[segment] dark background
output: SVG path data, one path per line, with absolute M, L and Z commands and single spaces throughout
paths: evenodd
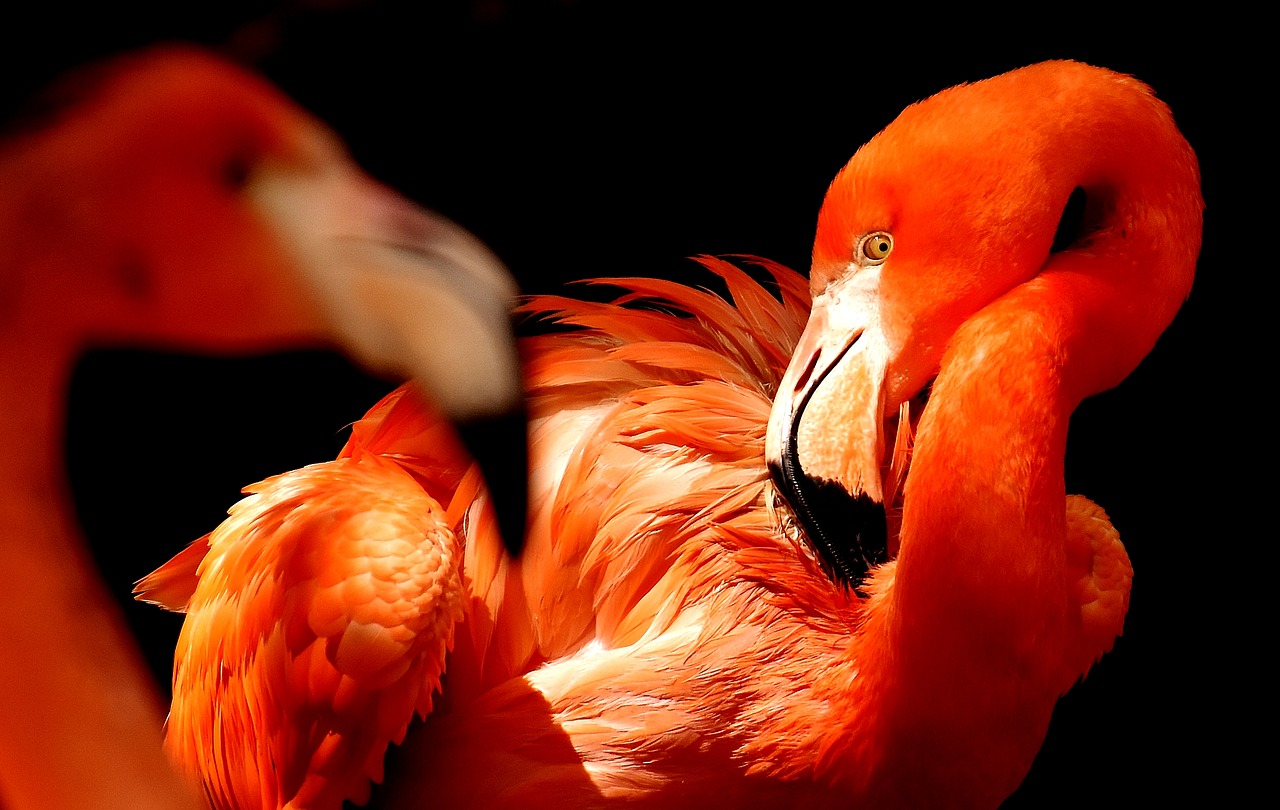
M 1250 232 L 1238 228 L 1229 151 L 1237 109 L 1226 101 L 1225 87 L 1252 83 L 1236 63 L 1248 49 L 1221 17 L 1120 21 L 1107 9 L 1022 19 L 966 8 L 942 17 L 917 9 L 821 8 L 796 4 L 746 11 L 724 3 L 454 1 L 430 4 L 371 0 L 209 4 L 208 9 L 96 8 L 42 4 L 23 25 L 5 23 L 3 117 L 12 117 L 25 97 L 71 65 L 166 39 L 196 41 L 250 63 L 343 134 L 356 157 L 374 175 L 483 237 L 509 264 L 527 292 L 556 291 L 565 281 L 602 275 L 658 275 L 707 283 L 688 256 L 705 253 L 756 253 L 805 271 L 817 210 L 829 179 L 902 106 L 958 82 L 979 79 L 1045 58 L 1073 58 L 1134 74 L 1155 87 L 1200 155 L 1207 203 L 1205 245 L 1191 299 L 1146 361 L 1121 387 L 1085 402 L 1074 417 L 1067 461 L 1067 486 L 1104 506 L 1122 535 L 1136 570 L 1125 634 L 1083 683 L 1059 703 L 1047 741 L 1023 787 L 1006 807 L 1109 807 L 1174 799 L 1230 805 L 1252 771 L 1249 745 L 1228 731 L 1228 720 L 1268 733 L 1270 710 L 1238 715 L 1237 705 L 1254 704 L 1237 662 L 1237 604 L 1247 583 L 1236 571 L 1233 521 L 1246 510 L 1233 455 L 1249 442 L 1257 416 L 1236 398 L 1252 387 L 1224 358 L 1236 356 L 1235 338 L 1251 327 L 1243 313 L 1228 318 L 1227 274 L 1241 265 Z M 230 361 L 129 351 L 98 351 L 85 357 L 72 385 L 67 461 L 86 534 L 163 684 L 181 618 L 133 603 L 131 583 L 217 523 L 243 486 L 265 476 L 334 456 L 345 428 L 391 386 L 363 375 L 332 355 L 300 353 Z

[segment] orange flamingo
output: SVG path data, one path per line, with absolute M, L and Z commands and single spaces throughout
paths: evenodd
M 340 345 L 377 370 L 415 374 L 444 412 L 474 425 L 520 405 L 520 384 L 509 319 L 515 288 L 499 261 L 460 227 L 420 210 L 360 173 L 331 133 L 256 76 L 208 54 L 174 46 L 136 54 L 67 81 L 80 100 L 0 146 L 0 408 L 4 448 L 0 517 L 0 625 L 7 649 L 0 661 L 0 804 L 9 809 L 197 807 L 196 795 L 163 758 L 161 701 L 74 525 L 61 458 L 65 390 L 74 360 L 91 343 L 139 343 L 208 352 L 264 351 L 303 345 Z
M 1081 399 L 1117 384 L 1143 359 L 1189 293 L 1199 249 L 1202 211 L 1197 161 L 1166 108 L 1139 80 L 1079 63 L 1054 60 L 948 90 L 912 106 L 858 151 L 832 183 L 819 215 L 810 280 L 758 259 L 768 283 L 719 258 L 701 261 L 725 283 L 731 300 L 665 281 L 614 279 L 627 292 L 609 304 L 542 295 L 521 308 L 557 327 L 523 340 L 531 418 L 531 525 L 520 560 L 504 555 L 478 477 L 431 409 L 410 390 L 395 391 L 358 423 L 340 457 L 255 484 L 222 525 L 138 584 L 141 597 L 187 613 L 175 660 L 167 749 L 200 779 L 214 806 L 336 808 L 346 798 L 390 807 L 703 807 L 995 807 L 1021 783 L 1043 739 L 1054 703 L 1113 645 L 1127 610 L 1132 569 L 1116 531 L 1097 504 L 1065 492 L 1063 465 L 1068 418 Z

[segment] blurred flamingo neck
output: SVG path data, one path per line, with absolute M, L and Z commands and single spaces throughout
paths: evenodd
M 10 502 L 16 493 L 28 495 L 41 490 L 46 491 L 62 481 L 62 435 L 65 412 L 64 396 L 70 372 L 66 353 L 49 350 L 46 335 L 33 339 L 27 334 L 6 334 L 7 329 L 0 333 L 0 409 L 4 417 L 0 422 L 0 434 L 5 452 L 0 455 L 0 469 L 4 470 L 5 502 Z
M 17 339 L 10 331 L 0 351 L 0 438 L 5 451 L 0 454 L 0 589 L 16 595 L 9 605 L 28 608 L 0 614 L 0 637 L 5 638 L 6 652 L 0 659 L 0 691 L 23 698 L 2 703 L 0 724 L 7 732 L 0 741 L 0 772 L 9 780 L 0 786 L 6 807 L 18 809 L 51 806 L 174 806 L 189 799 L 187 791 L 159 757 L 163 711 L 157 692 L 146 687 L 151 678 L 136 653 L 120 612 L 102 586 L 95 565 L 80 541 L 63 468 L 64 399 L 70 354 L 38 349 L 42 341 Z M 136 796 L 136 785 L 154 785 L 152 796 Z M 108 749 L 117 753 L 112 759 L 101 755 Z M 19 780 L 30 773 L 30 784 Z

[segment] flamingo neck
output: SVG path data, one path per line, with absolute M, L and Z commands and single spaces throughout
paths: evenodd
M 896 613 L 911 620 L 899 626 L 898 652 L 914 664 L 936 663 L 941 651 L 946 651 L 945 661 L 957 668 L 1005 668 L 1012 662 L 1043 660 L 1045 642 L 1054 640 L 1066 602 L 1062 540 L 1065 530 L 1065 492 L 1063 469 L 1068 420 L 1076 401 L 1064 396 L 1057 314 L 1029 298 L 1052 298 L 1030 292 L 1012 295 L 965 325 L 952 343 L 919 427 L 911 470 L 905 486 L 901 543 L 893 599 Z M 948 677 L 917 671 L 920 678 Z
M 51 350 L 42 340 L 14 338 L 10 331 L 0 351 L 0 438 L 5 451 L 0 454 L 0 589 L 11 596 L 0 618 L 0 635 L 7 644 L 0 662 L 0 718 L 0 795 L 11 810 L 42 807 L 196 807 L 193 798 L 161 756 L 163 707 L 117 606 L 102 586 L 97 570 L 79 537 L 62 464 L 63 403 L 71 353 Z M 147 796 L 137 795 L 137 785 L 155 786 Z
M 955 796 L 986 797 L 992 807 L 1017 787 L 1041 744 L 1059 689 L 1070 606 L 1066 571 L 1063 460 L 1071 403 L 1061 396 L 1058 312 L 1013 294 L 965 324 L 952 342 L 918 429 L 915 453 L 905 491 L 899 558 L 876 571 L 869 582 L 865 618 L 848 653 L 848 667 L 856 668 L 859 693 L 846 729 L 848 755 L 859 762 L 850 772 L 862 771 L 856 792 L 868 800 L 900 796 L 905 784 L 917 793 L 918 806 L 936 806 Z

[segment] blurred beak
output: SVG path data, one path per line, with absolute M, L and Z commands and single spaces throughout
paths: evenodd
M 482 470 L 497 514 L 504 545 L 515 556 L 522 548 L 527 517 L 527 425 L 520 368 L 512 327 L 512 311 L 519 290 L 504 264 L 473 235 L 444 217 L 422 209 L 369 178 L 352 163 L 340 162 L 307 171 L 271 166 L 259 169 L 250 181 L 249 196 L 282 235 L 310 289 L 315 292 L 337 340 L 355 360 L 374 372 L 413 380 L 456 426 L 460 437 Z

